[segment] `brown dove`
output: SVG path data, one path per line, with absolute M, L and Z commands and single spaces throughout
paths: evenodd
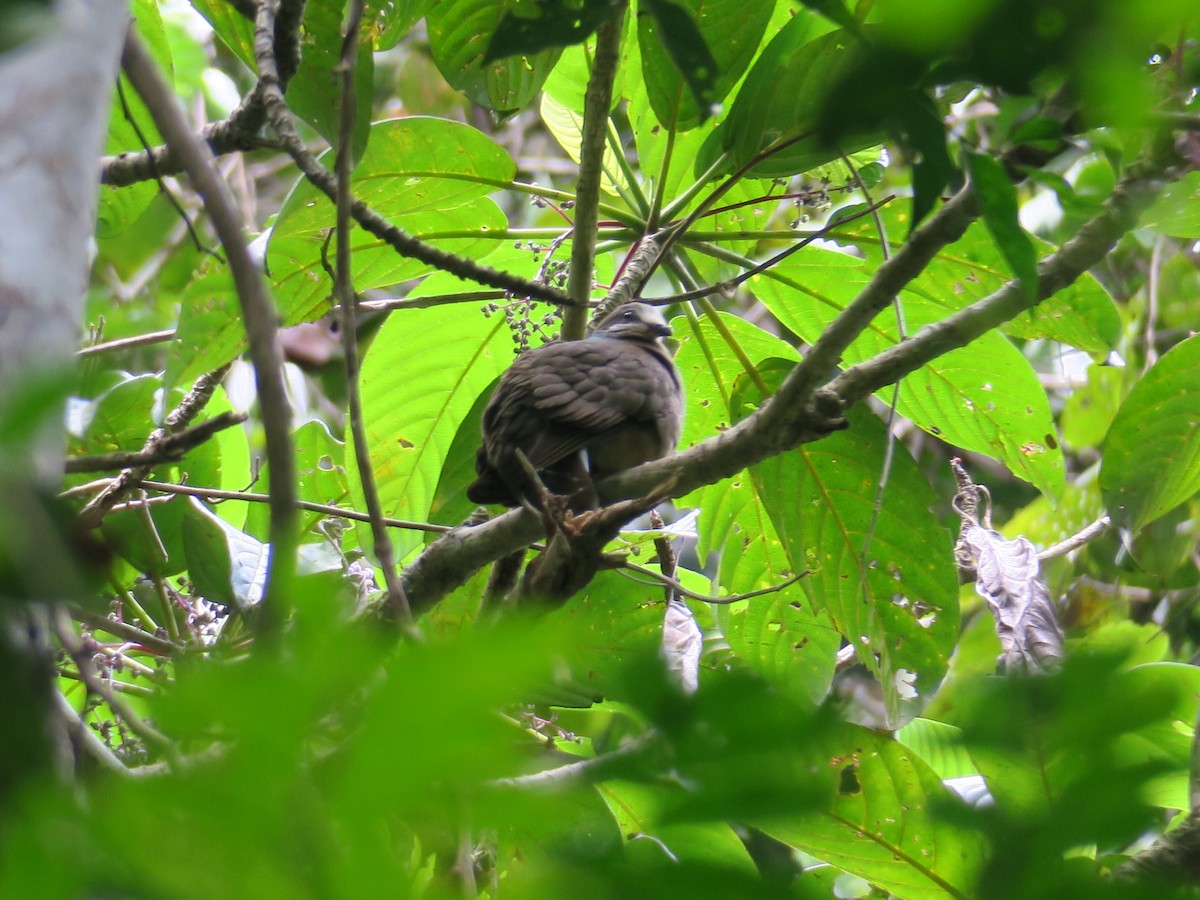
M 534 502 L 535 491 L 515 452 L 522 451 L 551 493 L 576 495 L 586 503 L 593 499 L 592 482 L 672 452 L 678 442 L 684 417 L 681 381 L 662 339 L 672 331 L 658 308 L 632 301 L 615 309 L 587 339 L 550 343 L 523 354 L 504 374 L 484 411 L 482 425 L 483 442 L 476 459 L 477 478 L 466 491 L 471 502 L 519 505 L 522 498 Z

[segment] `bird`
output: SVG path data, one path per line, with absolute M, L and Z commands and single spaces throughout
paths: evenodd
M 681 433 L 684 413 L 683 390 L 679 375 L 663 340 L 673 332 L 659 309 L 636 300 L 617 307 L 585 339 L 552 342 L 525 353 L 503 374 L 482 415 L 482 444 L 476 454 L 476 480 L 467 488 L 467 497 L 474 503 L 513 506 L 536 502 L 537 488 L 516 453 L 521 450 L 549 492 L 574 496 L 573 508 L 594 503 L 593 482 L 674 451 Z

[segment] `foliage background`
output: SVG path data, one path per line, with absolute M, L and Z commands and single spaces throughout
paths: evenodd
M 43 712 L 71 758 L 28 761 L 14 741 L 0 827 L 0 894 L 10 896 L 736 895 L 954 897 L 1164 896 L 1156 875 L 1112 874 L 1193 811 L 1190 771 L 1197 706 L 1197 491 L 1200 487 L 1197 291 L 1200 286 L 1200 67 L 1194 11 L 1184 2 L 790 3 L 783 0 L 533 4 L 491 0 L 370 3 L 344 54 L 342 3 L 282 4 L 280 33 L 297 20 L 300 61 L 285 96 L 305 144 L 331 169 L 342 135 L 354 161 L 353 196 L 424 245 L 549 288 L 603 299 L 658 235 L 672 242 L 640 295 L 668 299 L 689 400 L 681 456 L 613 490 L 634 497 L 677 470 L 679 576 L 705 638 L 697 692 L 682 691 L 659 659 L 668 590 L 644 572 L 604 571 L 567 603 L 539 617 L 487 608 L 481 566 L 530 533 L 513 513 L 490 529 L 500 547 L 450 559 L 454 577 L 417 581 L 438 532 L 464 521 L 483 401 L 518 347 L 556 334 L 556 308 L 468 278 L 459 262 L 409 253 L 363 226 L 349 232 L 363 369 L 348 382 L 339 335 L 331 326 L 334 205 L 281 147 L 273 116 L 216 134 L 259 90 L 250 3 L 134 1 L 134 27 L 197 129 L 205 125 L 279 311 L 299 512 L 299 574 L 268 594 L 273 482 L 238 292 L 205 210 L 178 164 L 146 165 L 144 148 L 161 142 L 157 118 L 125 75 L 112 101 L 82 351 L 66 387 L 3 407 L 5 448 L 66 406 L 70 459 L 140 450 L 200 381 L 217 387 L 196 422 L 247 412 L 249 420 L 148 469 L 84 542 L 68 525 L 103 484 L 78 461 L 47 506 L 61 527 L 5 530 L 4 593 L 11 616 L 33 614 L 54 644 L 54 693 Z M 1044 677 L 996 677 L 993 618 L 955 566 L 952 456 L 965 456 L 1004 533 L 1047 548 L 1107 514 L 1112 526 L 1043 569 L 1068 640 L 1065 665 Z M 388 627 L 370 525 L 330 514 L 367 506 L 345 413 L 355 383 L 383 514 L 411 525 L 389 531 L 420 637 Z M 586 115 L 586 90 L 607 29 L 617 53 L 607 120 Z M 850 426 L 825 436 L 803 403 L 829 378 Z M 589 233 L 579 159 L 600 155 L 598 225 Z M 750 455 L 722 471 L 714 436 L 754 430 Z M 618 538 L 631 563 L 658 565 L 645 523 Z M 341 130 L 339 72 L 354 58 L 354 127 Z M 595 247 L 595 278 L 579 273 L 577 243 Z

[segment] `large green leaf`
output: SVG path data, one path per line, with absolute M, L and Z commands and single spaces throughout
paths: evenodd
M 826 693 L 833 673 L 833 657 L 841 639 L 824 614 L 813 610 L 803 580 L 782 590 L 719 609 L 719 623 L 732 648 L 754 669 L 817 700 Z M 708 486 L 678 501 L 680 505 L 699 504 L 700 559 L 705 561 L 712 552 L 720 555 L 714 589 L 722 593 L 743 593 L 779 585 L 808 565 L 795 566 L 775 529 L 770 507 L 781 499 L 767 495 L 759 479 L 744 473 Z M 687 411 L 682 446 L 691 445 L 729 427 L 738 418 L 732 405 L 737 384 L 747 374 L 730 346 L 709 322 L 686 328 L 682 319 L 673 323 L 681 342 L 676 361 L 687 389 Z M 724 316 L 722 320 L 752 362 L 794 355 L 794 351 L 780 340 L 735 318 Z
M 1062 458 L 1046 394 L 1026 358 L 1001 335 L 991 331 L 966 347 L 949 352 L 903 378 L 896 409 L 923 429 L 949 443 L 1000 459 L 1015 473 L 1049 495 L 1058 496 L 1065 481 Z M 861 261 L 846 254 L 810 247 L 753 281 L 755 293 L 782 322 L 805 340 L 812 343 L 869 281 L 870 271 Z M 879 315 L 844 353 L 845 364 L 854 365 L 876 355 L 899 342 L 895 315 L 889 310 Z M 945 317 L 945 310 L 919 297 L 905 294 L 901 297 L 908 336 Z M 890 402 L 892 388 L 882 389 L 880 397 Z
M 465 93 L 472 102 L 488 107 L 502 114 L 511 114 L 526 106 L 534 99 L 562 50 L 556 46 L 530 55 L 511 56 L 485 63 L 493 37 L 507 15 L 514 10 L 537 7 L 530 0 L 442 0 L 429 9 L 426 18 L 432 55 L 439 69 L 449 84 Z
M 478 130 L 448 120 L 425 117 L 410 117 L 375 124 L 370 147 L 353 174 L 354 195 L 397 226 L 447 252 L 479 259 L 495 248 L 496 242 L 480 236 L 507 227 L 504 215 L 488 195 L 512 179 L 516 167 L 506 152 Z M 268 267 L 285 322 L 291 323 L 317 317 L 329 309 L 330 281 L 322 266 L 322 250 L 336 214 L 332 202 L 305 181 L 300 181 L 289 195 L 272 231 L 268 251 Z M 352 234 L 353 278 L 358 291 L 390 285 L 428 273 L 432 267 L 397 254 L 388 244 L 357 227 Z M 436 238 L 436 234 L 455 233 L 454 238 Z
M 902 898 L 972 897 L 974 882 L 985 856 L 982 841 L 939 812 L 937 805 L 960 803 L 940 782 L 939 777 L 906 746 L 872 731 L 848 727 L 828 741 L 818 778 L 831 783 L 834 798 L 828 807 L 791 817 L 755 822 L 769 834 Z
M 474 307 L 448 306 L 394 312 L 380 331 L 365 358 L 361 378 L 363 412 L 372 466 L 385 515 L 427 522 L 446 457 L 460 425 L 482 393 L 512 361 L 511 346 L 503 317 L 484 318 Z M 351 464 L 348 477 L 357 508 L 361 508 L 361 486 L 357 467 Z M 398 538 L 403 553 L 420 546 L 419 535 L 407 532 Z M 355 459 L 348 445 L 346 460 Z
M 1181 342 L 1161 358 L 1132 389 L 1118 411 L 1106 437 L 1099 486 L 1113 521 L 1135 530 L 1155 520 L 1200 490 L 1200 381 L 1196 377 L 1200 368 L 1200 335 Z
M 794 567 L 806 566 L 814 571 L 803 582 L 816 607 L 827 611 L 866 665 L 880 678 L 894 713 L 920 706 L 931 698 L 946 670 L 959 633 L 958 582 L 953 559 L 951 536 L 929 512 L 938 501 L 909 455 L 896 452 L 890 478 L 880 494 L 878 487 L 885 447 L 885 429 L 873 413 L 850 411 L 851 428 L 767 462 L 755 469 L 765 495 L 774 499 L 767 507 Z M 877 495 L 881 503 L 877 518 L 874 509 Z

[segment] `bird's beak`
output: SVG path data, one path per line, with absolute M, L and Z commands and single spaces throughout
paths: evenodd
M 661 324 L 654 324 L 652 328 L 655 334 L 659 337 L 670 337 L 673 333 L 673 329 L 665 322 Z

